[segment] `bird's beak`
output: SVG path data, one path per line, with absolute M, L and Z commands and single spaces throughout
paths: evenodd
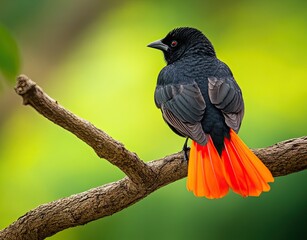
M 160 40 L 156 40 L 158 41 L 155 41 L 147 45 L 147 47 L 155 48 L 160 50 L 165 51 L 167 52 L 169 49 L 169 47 Z

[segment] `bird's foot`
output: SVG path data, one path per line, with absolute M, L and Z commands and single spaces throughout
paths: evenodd
M 189 155 L 190 147 L 187 146 L 188 139 L 187 137 L 183 146 L 184 156 L 184 160 L 187 161 L 189 160 L 189 156 L 187 155 Z

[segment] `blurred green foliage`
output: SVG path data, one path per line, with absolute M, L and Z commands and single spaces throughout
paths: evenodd
M 0 25 L 0 73 L 2 73 L 5 78 L 10 81 L 14 81 L 18 73 L 20 66 L 20 61 L 19 50 L 17 46 L 17 44 L 14 39 L 9 32 L 4 26 Z
M 289 1 L 182 1 L 111 1 L 28 1 L 2 1 L 0 8 L 0 19 L 17 38 L 23 57 L 23 72 L 43 87 L 46 92 L 69 110 L 88 120 L 124 144 L 130 150 L 135 152 L 146 161 L 156 159 L 180 150 L 184 140 L 172 133 L 163 121 L 160 112 L 154 107 L 153 94 L 158 73 L 164 65 L 162 54 L 146 47 L 149 42 L 161 38 L 172 28 L 180 26 L 193 26 L 203 31 L 214 44 L 218 57 L 229 65 L 242 89 L 246 105 L 246 112 L 240 135 L 251 148 L 264 147 L 286 139 L 306 135 L 307 97 L 307 28 L 306 1 L 301 0 Z M 164 187 L 138 203 L 112 216 L 90 223 L 85 226 L 66 230 L 53 236 L 54 240 L 100 239 L 302 239 L 306 225 L 307 211 L 306 207 L 307 193 L 305 187 L 307 171 L 276 178 L 271 191 L 258 198 L 243 198 L 231 193 L 221 200 L 209 200 L 195 197 L 185 189 L 185 179 Z M 83 191 L 122 178 L 123 173 L 103 160 L 99 159 L 91 149 L 71 134 L 46 120 L 29 107 L 21 106 L 20 98 L 8 90 L 0 98 L 0 228 L 5 227 L 29 210 L 43 203 Z M 90 15 L 93 19 L 87 26 L 82 25 Z

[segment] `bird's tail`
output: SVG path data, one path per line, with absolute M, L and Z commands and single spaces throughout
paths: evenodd
M 188 176 L 187 187 L 189 191 L 193 191 L 196 196 L 205 196 L 208 198 L 220 198 L 226 195 L 229 189 L 228 185 L 224 176 L 223 163 L 216 149 L 210 136 L 208 136 L 208 141 L 206 145 L 202 146 L 196 142 L 192 141 L 190 152 L 188 168 Z
M 274 180 L 271 173 L 257 156 L 249 149 L 232 129 L 230 131 L 230 139 L 224 138 L 224 148 L 220 157 L 209 135 L 207 145 L 202 146 L 194 141 L 192 141 L 189 160 L 187 187 L 189 191 L 193 191 L 196 196 L 204 196 L 211 199 L 214 198 L 221 198 L 227 194 L 229 187 L 235 192 L 245 197 L 248 196 L 259 196 L 264 191 L 268 191 L 271 189 L 267 182 L 273 182 Z

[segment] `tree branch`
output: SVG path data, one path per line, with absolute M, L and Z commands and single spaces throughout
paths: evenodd
M 49 120 L 71 132 L 94 149 L 98 156 L 107 160 L 111 163 L 120 168 L 127 176 L 121 180 L 95 188 L 89 190 L 75 195 L 45 204 L 41 205 L 25 214 L 9 226 L 0 232 L 0 239 L 32 239 L 43 239 L 65 229 L 76 226 L 85 224 L 91 221 L 116 213 L 142 199 L 159 188 L 187 176 L 187 163 L 183 159 L 183 154 L 179 153 L 173 154 L 164 158 L 146 163 L 139 159 L 137 155 L 129 151 L 120 143 L 109 136 L 104 132 L 97 128 L 87 121 L 78 117 L 64 108 L 42 91 L 43 90 L 27 77 L 23 75 L 18 77 L 18 82 L 15 90 L 23 99 L 24 105 L 30 105 Z M 302 137 L 278 143 L 270 147 L 254 150 L 255 154 L 259 157 L 270 170 L 275 177 L 285 175 L 303 170 L 307 168 L 307 137 Z
M 151 169 L 133 153 L 129 151 L 119 142 L 115 140 L 104 132 L 94 126 L 89 122 L 75 115 L 61 106 L 54 100 L 44 93 L 39 86 L 25 75 L 20 75 L 18 78 L 18 83 L 15 89 L 17 93 L 23 97 L 23 103 L 26 105 L 30 105 L 41 114 L 51 121 L 69 131 L 93 148 L 96 153 L 99 157 L 104 158 L 121 169 L 131 180 L 137 184 L 142 183 L 147 183 L 146 179 L 153 176 Z

